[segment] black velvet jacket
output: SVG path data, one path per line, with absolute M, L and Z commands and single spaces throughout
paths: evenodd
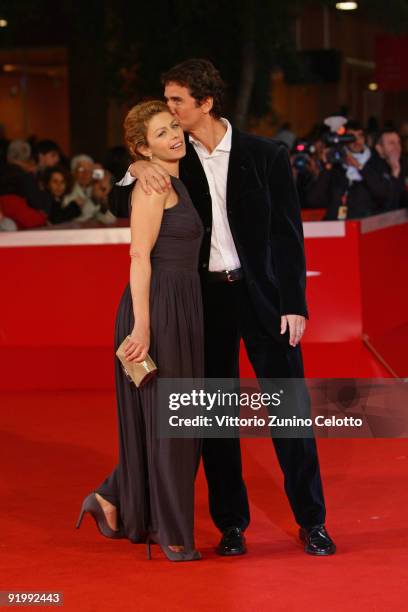
M 264 327 L 275 335 L 281 314 L 297 314 L 308 317 L 305 295 L 306 273 L 303 240 L 303 232 L 298 199 L 286 147 L 273 140 L 252 135 L 233 129 L 227 183 L 226 207 L 229 224 L 254 307 Z M 208 269 L 211 242 L 212 210 L 210 191 L 203 167 L 193 147 L 186 136 L 187 153 L 180 163 L 180 177 L 186 186 L 193 202 L 201 217 L 205 231 L 201 249 L 199 265 L 203 280 Z M 121 215 L 127 206 L 129 188 L 116 187 L 112 190 L 111 203 L 112 213 Z

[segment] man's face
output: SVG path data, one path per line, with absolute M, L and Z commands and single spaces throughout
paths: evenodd
M 164 95 L 170 111 L 178 120 L 184 131 L 190 131 L 195 129 L 200 124 L 206 113 L 204 113 L 201 107 L 191 95 L 189 89 L 176 83 L 170 82 L 165 85 Z
M 59 152 L 54 150 L 55 151 L 49 151 L 46 153 L 40 153 L 38 158 L 39 162 L 39 166 L 43 168 L 52 167 L 56 166 L 60 161 L 60 156 Z
M 74 175 L 76 180 L 81 187 L 85 188 L 91 183 L 92 179 L 92 173 L 94 168 L 94 164 L 90 162 L 86 161 L 81 161 L 77 167 Z
M 98 180 L 93 183 L 92 190 L 92 197 L 99 203 L 107 203 L 109 194 L 112 188 L 111 184 L 110 177 L 106 171 L 105 171 L 103 179 Z
M 378 152 L 380 156 L 387 159 L 391 157 L 399 159 L 401 155 L 401 143 L 399 135 L 395 132 L 383 134 L 379 142 L 376 147 Z
M 347 148 L 353 153 L 359 153 L 363 152 L 365 145 L 365 136 L 363 130 L 355 130 L 349 129 L 346 133 L 355 137 L 355 141 L 347 144 Z

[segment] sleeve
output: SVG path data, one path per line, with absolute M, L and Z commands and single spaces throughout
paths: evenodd
M 5 215 L 15 221 L 19 229 L 26 229 L 45 226 L 47 221 L 47 215 L 42 211 L 31 208 L 24 199 L 18 196 L 11 195 L 9 196 L 4 196 L 2 203 L 2 208 Z
M 24 184 L 24 197 L 30 207 L 36 210 L 40 210 L 48 214 L 49 214 L 51 207 L 51 197 L 47 192 L 40 189 L 37 184 L 34 176 L 29 173 L 22 175 L 21 179 Z
M 376 204 L 377 212 L 384 212 L 398 208 L 403 195 L 404 187 L 402 177 L 396 178 L 390 175 L 384 175 L 369 163 L 367 163 L 360 172 L 364 179 L 368 189 L 372 197 Z
M 53 200 L 49 217 L 49 221 L 54 224 L 56 224 L 69 221 L 81 215 L 81 209 L 78 204 L 74 201 L 69 202 L 68 206 L 62 207 L 56 202 Z
M 129 218 L 130 200 L 131 194 L 133 190 L 134 186 L 134 181 L 132 183 L 126 186 L 120 186 L 117 184 L 113 185 L 108 197 L 108 201 L 109 209 L 115 217 L 122 218 Z
M 306 269 L 303 230 L 299 203 L 295 184 L 286 147 L 281 145 L 271 163 L 268 177 L 271 202 L 271 217 L 270 240 L 272 254 L 279 286 L 281 315 L 288 314 L 296 314 L 308 317 L 305 293 L 306 285 Z

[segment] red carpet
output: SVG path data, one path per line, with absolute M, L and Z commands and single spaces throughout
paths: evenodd
M 269 440 L 243 440 L 244 467 L 251 502 L 252 522 L 247 534 L 249 554 L 239 558 L 219 558 L 212 550 L 219 537 L 208 517 L 205 481 L 200 472 L 197 489 L 197 543 L 205 558 L 198 563 L 171 564 L 155 546 L 152 561 L 146 561 L 144 546 L 122 541 L 111 541 L 101 536 L 90 517 L 86 516 L 79 532 L 74 527 L 83 497 L 102 481 L 115 464 L 117 444 L 115 399 L 112 392 L 35 392 L 2 393 L 1 481 L 2 498 L 0 590 L 62 591 L 65 599 L 64 609 L 71 611 L 139 610 L 248 611 L 280 610 L 285 611 L 344 611 L 355 610 L 384 611 L 405 609 L 408 592 L 406 577 L 408 561 L 407 494 L 408 450 L 406 440 L 321 440 L 319 445 L 328 509 L 328 527 L 338 546 L 338 554 L 330 558 L 314 558 L 304 554 L 296 538 L 297 530 L 282 489 L 281 476 Z

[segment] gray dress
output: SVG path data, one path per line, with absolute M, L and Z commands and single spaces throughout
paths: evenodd
M 119 462 L 115 469 L 95 491 L 118 508 L 119 525 L 128 539 L 134 543 L 146 541 L 146 535 L 151 534 L 163 545 L 183 545 L 187 551 L 194 548 L 194 481 L 200 458 L 201 445 L 198 439 L 159 439 L 156 434 L 157 415 L 160 408 L 157 404 L 157 383 L 153 380 L 139 390 L 126 378 L 118 359 L 114 359 L 119 428 Z M 202 223 L 184 185 L 179 179 L 172 177 L 172 185 L 178 195 L 178 204 L 164 211 L 158 238 L 151 255 L 152 270 L 150 296 L 151 341 L 149 351 L 159 370 L 159 376 L 167 378 L 199 378 L 204 376 L 203 315 L 200 280 L 198 272 L 198 259 L 203 233 Z M 134 320 L 131 294 L 129 284 L 125 290 L 118 308 L 115 332 L 115 350 L 133 328 Z

